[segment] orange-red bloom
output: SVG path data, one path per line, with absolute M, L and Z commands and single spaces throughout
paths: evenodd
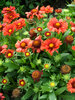
M 16 49 L 17 47 L 16 51 L 19 52 L 26 52 L 29 47 L 30 49 L 30 45 L 29 44 L 31 40 L 28 38 L 24 38 L 24 39 L 20 41 L 18 40 L 16 44 L 15 45 Z
M 75 52 L 75 46 L 72 46 L 72 50 L 74 50 Z
M 5 98 L 5 96 L 3 96 L 3 93 L 0 93 L 0 100 L 4 100 Z
M 3 34 L 4 36 L 9 35 L 9 36 L 14 33 L 15 29 L 15 24 L 8 24 L 10 25 L 6 25 L 3 29 Z
M 59 49 L 59 46 L 62 45 L 61 41 L 60 40 L 56 38 L 51 38 L 53 39 L 48 39 L 43 42 L 45 43 L 42 43 L 41 49 L 44 50 L 46 50 L 46 53 L 48 51 L 52 57 L 54 51 L 56 51 L 58 53 L 57 49 Z
M 34 81 L 37 80 L 35 81 L 40 81 L 38 80 L 42 77 L 41 76 L 43 73 L 37 70 L 36 70 L 32 72 L 32 77 Z
M 51 36 L 51 32 L 47 31 L 45 33 L 46 38 L 47 37 Z
M 44 13 L 53 13 L 53 7 L 49 7 L 51 6 L 49 5 L 45 7 L 44 6 L 40 7 L 40 13 L 42 11 Z
M 75 22 L 74 24 L 71 20 L 70 25 L 71 23 L 71 29 L 74 33 L 75 31 Z
M 49 7 L 51 6 L 49 5 L 45 7 L 45 12 L 48 13 L 53 13 L 53 7 Z
M 38 10 L 38 5 L 36 8 L 31 10 L 30 12 L 26 12 L 25 14 L 27 14 L 27 18 L 33 19 L 35 15 L 38 19 L 45 17 L 41 14 L 43 14 L 43 12 Z
M 6 48 L 9 46 L 5 45 L 2 45 L 4 46 L 0 46 L 0 54 L 3 53 L 3 55 L 6 51 Z
M 62 9 L 60 8 L 56 9 L 55 10 L 56 13 L 61 13 L 62 11 Z
M 50 31 L 57 32 L 59 35 L 60 32 L 64 33 L 67 29 L 68 28 L 68 24 L 65 20 L 64 22 L 61 18 L 59 21 L 54 17 L 55 18 L 51 18 L 47 25 L 47 26 L 49 30 Z
M 29 33 L 30 35 L 31 40 L 32 38 L 37 36 L 37 33 L 35 32 L 36 28 L 31 28 L 33 29 L 30 29 Z
M 69 20 L 71 19 L 71 17 L 67 16 L 66 15 L 66 19 Z
M 36 53 L 37 51 L 39 53 L 41 50 L 41 45 L 43 42 L 42 38 L 41 40 L 42 36 L 39 35 L 39 36 L 34 39 L 36 40 L 32 40 L 30 43 L 31 47 L 34 53 L 36 49 Z
M 20 29 L 27 24 L 25 24 L 25 19 L 21 18 L 20 19 L 15 21 L 14 23 L 16 26 L 16 31 Z
M 15 7 L 9 6 L 11 7 L 7 7 L 3 8 L 2 13 L 4 14 L 13 12 L 15 9 Z
M 26 57 L 30 56 L 30 52 L 26 51 L 25 54 Z
M 3 22 L 6 23 L 11 23 L 13 21 L 11 20 L 15 20 L 14 19 L 19 17 L 19 14 L 14 11 L 14 12 L 9 13 L 5 14 L 4 15 Z
M 0 33 L 6 25 L 6 23 L 1 24 L 0 22 Z
M 6 78 L 5 80 L 4 78 L 2 81 L 3 84 L 6 84 L 7 82 Z
M 24 79 L 20 79 L 22 80 L 19 80 L 19 84 L 20 86 L 24 86 L 26 83 Z
M 13 56 L 14 50 L 9 49 L 7 50 L 6 51 L 5 55 L 6 57 L 7 58 L 11 58 Z
M 67 88 L 69 92 L 74 93 L 75 93 L 75 76 L 73 79 L 72 77 L 70 81 L 69 79 L 69 82 L 67 84 Z
M 72 44 L 73 40 L 74 40 L 73 36 L 69 35 L 67 36 L 66 36 L 64 41 L 68 44 Z
M 42 31 L 42 28 L 41 27 L 37 27 L 37 31 L 40 32 Z

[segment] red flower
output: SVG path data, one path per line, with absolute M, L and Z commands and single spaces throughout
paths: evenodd
M 42 31 L 42 28 L 41 27 L 37 27 L 37 31 L 40 32 Z
M 38 80 L 42 77 L 41 76 L 43 73 L 37 70 L 36 70 L 32 72 L 32 77 L 34 81 L 37 80 L 35 81 L 40 81 Z
M 69 35 L 67 36 L 66 36 L 64 41 L 68 44 L 72 44 L 73 40 L 74 40 L 73 36 Z
M 31 40 L 32 38 L 37 36 L 37 33 L 34 31 L 37 29 L 33 28 L 29 31 L 30 36 Z
M 2 81 L 3 84 L 6 84 L 7 82 L 6 78 L 5 80 L 4 78 Z
M 66 15 L 66 19 L 69 20 L 71 19 L 71 17 L 67 16 Z
M 11 23 L 13 21 L 11 20 L 15 20 L 14 19 L 19 17 L 19 14 L 14 11 L 14 12 L 9 13 L 5 14 L 4 15 L 3 22 L 6 23 Z
M 60 8 L 56 9 L 55 10 L 56 13 L 61 13 L 62 11 L 62 9 Z
M 51 6 L 49 5 L 45 7 L 43 5 L 40 9 L 40 13 L 42 11 L 44 13 L 53 13 L 53 7 L 49 7 Z
M 53 13 L 53 7 L 49 7 L 51 6 L 49 5 L 45 7 L 45 13 Z
M 35 15 L 38 19 L 45 17 L 41 14 L 43 14 L 43 12 L 38 10 L 38 5 L 36 8 L 31 10 L 30 12 L 26 12 L 25 14 L 27 14 L 27 18 L 33 19 Z
M 71 29 L 74 33 L 75 31 L 75 27 L 71 27 Z
M 9 46 L 5 45 L 2 45 L 4 46 L 0 46 L 0 54 L 3 53 L 3 55 L 6 51 L 6 48 Z
M 19 85 L 22 86 L 23 86 L 27 83 L 23 80 L 25 79 L 21 79 L 20 81 L 19 79 Z
M 25 23 L 25 19 L 21 18 L 20 19 L 14 22 L 14 23 L 16 26 L 16 30 L 18 30 L 22 28 L 22 27 L 26 25 Z
M 71 23 L 71 29 L 74 33 L 75 31 L 75 22 L 74 24 L 71 20 L 70 25 Z
M 29 47 L 30 49 L 30 45 L 29 44 L 31 40 L 28 38 L 26 38 L 20 41 L 18 40 L 16 44 L 15 45 L 16 49 L 17 47 L 16 51 L 19 52 L 26 52 Z
M 3 14 L 8 13 L 10 13 L 14 11 L 15 9 L 15 7 L 9 6 L 11 7 L 7 7 L 3 8 L 2 12 Z
M 5 55 L 7 58 L 11 58 L 13 56 L 14 50 L 8 49 L 5 54 Z
M 52 57 L 54 51 L 56 51 L 58 53 L 57 49 L 58 49 L 60 45 L 62 45 L 61 41 L 60 40 L 56 38 L 51 38 L 53 39 L 48 39 L 43 42 L 45 43 L 42 43 L 41 49 L 44 50 L 45 48 L 46 52 L 48 51 Z
M 72 50 L 74 50 L 75 52 L 75 46 L 72 46 Z
M 3 93 L 0 93 L 0 100 L 4 100 L 5 96 L 3 96 Z
M 15 25 L 13 24 L 8 24 L 10 25 L 6 25 L 3 29 L 3 34 L 4 36 L 9 35 L 9 36 L 14 33 L 15 29 Z
M 39 36 L 34 39 L 36 40 L 31 41 L 30 44 L 33 51 L 34 53 L 35 51 L 36 49 L 36 52 L 40 53 L 39 52 L 41 51 L 41 45 L 43 41 L 41 38 L 42 36 L 39 35 Z
M 72 79 L 68 81 L 70 82 L 67 83 L 67 88 L 69 92 L 74 93 L 75 93 L 75 78 L 70 78 Z
M 47 26 L 49 30 L 50 31 L 57 32 L 59 35 L 60 32 L 64 33 L 67 29 L 68 28 L 68 24 L 65 20 L 64 22 L 61 18 L 59 21 L 54 17 L 55 18 L 50 18 L 52 19 L 48 22 Z
M 30 52 L 26 51 L 25 54 L 26 57 L 30 56 Z
M 47 32 L 46 30 L 45 35 L 47 37 L 51 36 L 51 34 L 48 30 Z

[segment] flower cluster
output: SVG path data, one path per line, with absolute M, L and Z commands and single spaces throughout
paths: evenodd
M 65 16 L 63 17 L 62 9 L 61 8 L 55 9 L 55 13 L 53 14 L 57 14 L 57 18 L 50 14 L 53 13 L 53 9 L 54 8 L 49 5 L 45 7 L 44 6 L 40 7 L 38 6 L 29 12 L 24 13 L 27 14 L 27 19 L 25 18 L 18 18 L 21 16 L 15 11 L 15 7 L 11 7 L 13 6 L 3 8 L 2 13 L 3 14 L 4 14 L 3 20 L 3 24 L 1 21 L 0 26 L 0 84 L 0 88 L 6 97 L 10 96 L 10 98 L 13 98 L 18 99 L 16 98 L 30 99 L 30 95 L 32 98 L 32 100 L 37 99 L 39 93 L 39 98 L 42 98 L 43 94 L 45 98 L 45 100 L 50 98 L 51 100 L 52 95 L 54 98 L 52 99 L 56 99 L 54 95 L 56 94 L 57 96 L 68 92 L 73 93 L 75 93 L 75 76 L 74 78 L 75 70 L 74 72 L 75 60 L 75 24 L 70 16 Z M 1 92 L 0 95 L 0 99 L 3 100 L 5 98 Z M 7 90 L 9 94 L 5 94 Z

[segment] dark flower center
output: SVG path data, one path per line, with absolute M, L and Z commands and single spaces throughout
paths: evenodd
M 41 45 L 41 41 L 39 40 L 34 40 L 32 45 L 36 48 L 39 48 Z
M 60 28 L 61 27 L 61 23 L 57 22 L 54 24 L 55 29 L 56 28 Z
M 0 53 L 2 51 L 2 47 L 0 45 Z
M 23 42 L 20 44 L 21 48 L 25 48 L 27 45 L 27 43 Z
M 73 88 L 75 88 L 75 82 L 73 82 L 72 85 Z

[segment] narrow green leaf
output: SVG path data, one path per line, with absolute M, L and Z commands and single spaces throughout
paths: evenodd
M 59 95 L 62 93 L 66 90 L 66 87 L 62 87 L 58 89 L 54 92 L 56 93 L 54 94 Z
M 56 96 L 54 92 L 53 92 L 49 94 L 49 100 L 57 100 Z

